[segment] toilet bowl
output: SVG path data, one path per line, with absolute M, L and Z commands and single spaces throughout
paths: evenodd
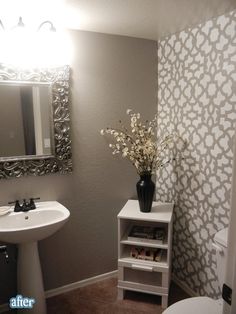
M 223 306 L 223 299 L 215 300 L 208 297 L 193 297 L 178 302 L 167 308 L 162 314 L 200 314 L 222 314 Z M 222 288 L 224 281 L 226 262 L 227 246 L 227 242 L 228 228 L 224 228 L 226 229 L 221 230 L 215 234 L 213 246 L 216 251 L 217 269 L 217 274 L 220 286 Z
M 186 299 L 178 302 L 167 308 L 162 314 L 214 314 L 222 314 L 222 307 L 223 309 L 222 303 L 217 300 L 214 300 L 208 297 L 194 297 L 192 298 Z

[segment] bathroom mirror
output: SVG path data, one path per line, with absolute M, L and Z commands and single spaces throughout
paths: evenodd
M 21 69 L 0 63 L 0 178 L 18 177 L 29 174 L 34 175 L 41 175 L 54 172 L 67 173 L 72 171 L 71 152 L 70 127 L 69 108 L 69 66 L 41 69 Z

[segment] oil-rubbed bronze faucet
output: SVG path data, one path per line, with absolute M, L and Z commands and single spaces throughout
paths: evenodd
M 36 208 L 35 202 L 33 201 L 38 200 L 41 198 L 39 197 L 35 198 L 30 198 L 30 199 L 27 203 L 26 199 L 23 199 L 23 202 L 21 206 L 19 200 L 14 201 L 7 203 L 10 204 L 15 204 L 14 208 L 14 212 L 26 212 L 30 210 L 32 210 Z

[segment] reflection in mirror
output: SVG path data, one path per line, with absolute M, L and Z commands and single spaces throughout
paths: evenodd
M 29 175 L 43 175 L 51 173 L 59 173 L 63 174 L 72 172 L 72 160 L 70 130 L 69 95 L 69 83 L 70 71 L 68 65 L 52 68 L 27 68 L 17 67 L 12 65 L 0 63 L 0 172 L 0 179 L 19 177 Z
M 49 156 L 53 155 L 53 149 L 52 145 L 53 141 L 53 137 L 51 125 L 52 120 L 51 99 L 52 95 L 51 84 L 47 83 L 39 83 L 29 82 L 25 83 L 19 82 L 14 83 L 5 81 L 4 83 L 0 82 L 0 158 L 5 160 L 10 158 L 31 156 L 31 158 L 39 156 Z

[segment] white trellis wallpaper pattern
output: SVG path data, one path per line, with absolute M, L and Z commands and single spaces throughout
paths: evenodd
M 232 149 L 232 143 L 236 119 L 236 10 L 230 13 L 208 21 L 200 25 L 173 35 L 158 42 L 158 121 L 160 130 L 177 131 L 189 142 L 189 146 L 185 153 L 185 159 L 161 170 L 157 175 L 157 200 L 166 201 L 175 200 L 173 247 L 173 271 L 176 277 L 197 293 L 214 297 L 218 297 L 220 292 L 216 275 L 216 266 L 215 253 L 212 248 L 212 242 L 215 233 L 228 225 L 230 202 L 232 163 L 233 156 Z

